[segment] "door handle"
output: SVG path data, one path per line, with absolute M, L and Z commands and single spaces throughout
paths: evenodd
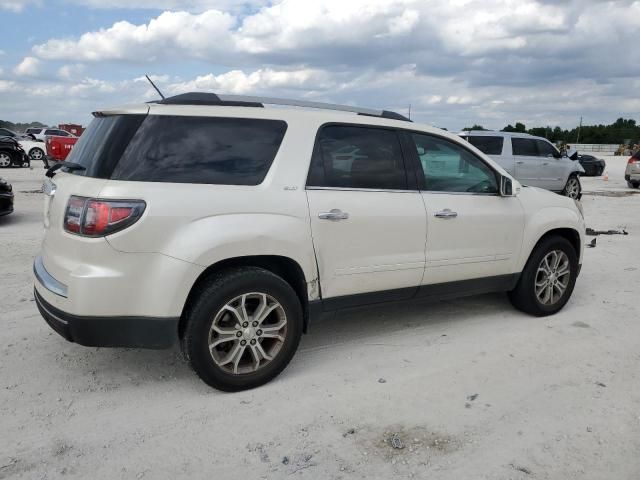
M 445 210 L 439 211 L 434 214 L 435 217 L 440 218 L 448 219 L 451 218 L 455 218 L 458 216 L 457 212 L 451 211 L 450 209 L 446 208 Z
M 336 221 L 341 220 L 345 220 L 349 218 L 349 213 L 343 212 L 339 209 L 332 209 L 328 212 L 322 212 L 317 215 L 319 219 Z
M 516 161 L 516 164 L 520 165 L 526 163 L 523 161 Z

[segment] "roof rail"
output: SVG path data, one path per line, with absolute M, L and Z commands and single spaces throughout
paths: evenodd
M 229 106 L 262 107 L 266 104 L 288 106 L 323 109 L 341 111 L 356 113 L 362 115 L 406 121 L 412 121 L 396 112 L 343 105 L 309 101 L 268 97 L 236 95 L 220 95 L 212 93 L 200 92 L 192 92 L 169 97 L 152 103 L 179 105 L 208 105 Z

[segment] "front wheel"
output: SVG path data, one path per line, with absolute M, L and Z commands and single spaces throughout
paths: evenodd
M 553 235 L 542 240 L 532 253 L 523 271 L 515 289 L 509 292 L 509 298 L 512 304 L 521 311 L 537 316 L 545 316 L 553 314 L 562 309 L 569 299 L 573 291 L 578 273 L 578 256 L 572 244 L 565 238 Z
M 237 391 L 257 387 L 273 379 L 288 365 L 298 346 L 303 328 L 303 316 L 301 304 L 293 288 L 280 277 L 266 270 L 255 267 L 244 267 L 219 273 L 206 281 L 198 290 L 194 300 L 185 313 L 186 328 L 182 340 L 183 351 L 197 375 L 210 386 L 225 391 Z
M 10 154 L 6 152 L 0 152 L 0 168 L 7 168 L 11 166 L 13 162 L 11 154 Z
M 576 200 L 580 199 L 582 195 L 581 186 L 578 175 L 573 175 L 569 177 L 562 193 L 563 195 Z

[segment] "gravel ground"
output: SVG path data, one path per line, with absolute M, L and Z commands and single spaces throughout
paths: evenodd
M 560 479 L 636 479 L 640 478 L 640 320 L 638 304 L 640 229 L 640 197 L 627 189 L 622 177 L 626 157 L 609 157 L 610 180 L 583 178 L 586 193 L 583 200 L 588 226 L 597 229 L 627 228 L 629 236 L 599 236 L 597 248 L 586 250 L 584 266 L 571 301 L 560 314 L 539 320 L 513 310 L 504 295 L 489 295 L 436 303 L 379 307 L 342 313 L 332 319 L 313 326 L 288 369 L 272 383 L 251 391 L 228 395 L 208 388 L 184 364 L 177 349 L 165 351 L 88 348 L 68 343 L 51 331 L 39 315 L 32 298 L 31 263 L 41 240 L 42 169 L 7 169 L 0 174 L 14 184 L 17 211 L 0 222 L 0 477 L 37 479 L 196 478 L 249 479 L 299 478 Z

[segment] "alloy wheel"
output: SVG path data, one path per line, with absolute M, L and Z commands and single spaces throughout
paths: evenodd
M 236 297 L 224 305 L 214 317 L 209 332 L 208 345 L 211 356 L 216 365 L 226 372 L 233 374 L 241 374 L 252 373 L 263 368 L 273 360 L 282 348 L 287 334 L 287 318 L 283 307 L 276 299 L 262 292 L 249 292 Z
M 30 158 L 33 160 L 40 160 L 42 159 L 44 155 L 43 151 L 39 148 L 33 148 L 29 153 Z
M 11 164 L 11 157 L 6 153 L 2 152 L 1 154 L 0 152 L 0 167 L 5 168 L 5 167 L 9 167 Z
M 568 180 L 565 188 L 566 196 L 573 199 L 578 199 L 580 192 L 580 185 L 579 180 L 575 177 L 573 177 Z
M 570 261 L 566 253 L 561 250 L 554 250 L 545 255 L 539 265 L 536 273 L 535 284 L 535 293 L 539 302 L 544 305 L 554 305 L 561 299 L 568 287 L 571 277 Z

